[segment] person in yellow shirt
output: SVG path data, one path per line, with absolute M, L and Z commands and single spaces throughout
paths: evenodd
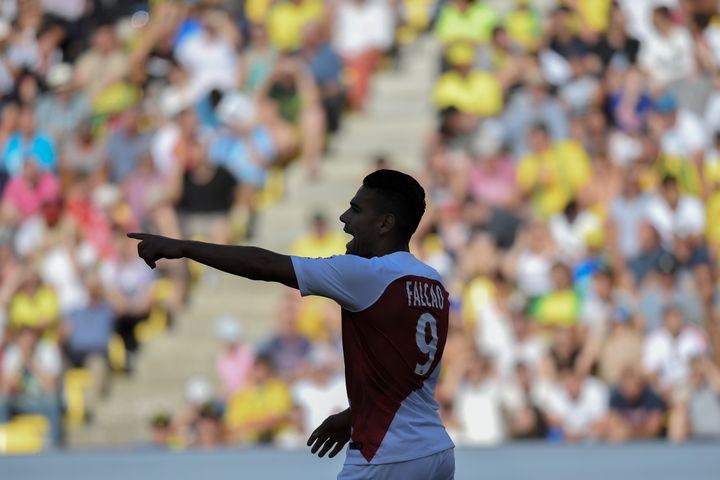
M 515 8 L 505 17 L 504 26 L 509 36 L 514 43 L 520 46 L 527 51 L 535 48 L 542 34 L 542 29 L 541 18 L 537 11 L 530 7 L 530 0 L 515 0 Z
M 327 257 L 344 254 L 346 248 L 346 236 L 339 232 L 328 230 L 326 215 L 317 211 L 312 217 L 311 228 L 310 232 L 297 239 L 291 246 L 291 255 L 313 258 Z M 325 298 L 314 296 L 301 299 L 297 320 L 299 333 L 314 341 L 322 341 L 327 339 L 327 313 L 329 308 L 334 308 L 334 303 Z
M 327 224 L 327 219 L 324 213 L 318 211 L 312 216 L 310 232 L 297 239 L 291 246 L 291 255 L 314 258 L 323 257 L 328 257 L 343 254 L 345 250 L 346 239 L 344 235 L 339 232 L 329 230 Z
M 552 280 L 555 287 L 553 291 L 536 299 L 530 306 L 530 317 L 538 324 L 545 327 L 550 326 L 558 326 L 567 327 L 575 325 L 579 318 L 581 302 L 578 294 L 573 287 L 572 274 L 569 267 L 563 264 L 559 263 L 553 266 L 551 273 Z
M 56 338 L 60 312 L 59 302 L 56 292 L 49 286 L 43 284 L 37 272 L 31 270 L 17 292 L 10 300 L 8 312 L 9 326 L 14 329 L 18 329 L 22 327 L 29 327 L 39 329 L 52 338 Z
M 275 376 L 269 358 L 258 356 L 255 361 L 248 386 L 238 392 L 229 400 L 225 414 L 225 423 L 231 439 L 238 442 L 265 443 L 271 442 L 277 434 L 281 431 L 289 416 L 292 408 L 292 398 L 287 384 Z
M 531 199 L 535 211 L 542 219 L 547 219 L 552 215 L 563 210 L 567 204 L 584 185 L 589 181 L 591 173 L 591 165 L 587 154 L 582 146 L 575 141 L 571 140 L 552 142 L 546 126 L 542 124 L 537 124 L 530 129 L 529 136 L 530 153 L 526 154 L 520 161 L 517 170 L 517 180 L 521 191 Z
M 706 156 L 703 168 L 703 179 L 707 193 L 706 208 L 706 237 L 708 244 L 716 255 L 720 254 L 720 222 L 716 220 L 720 218 L 720 133 L 716 133 L 714 141 L 716 147 Z
M 498 17 L 497 12 L 483 1 L 459 0 L 449 0 L 440 11 L 434 29 L 434 35 L 441 42 L 446 45 L 458 42 L 469 42 L 475 44 L 485 43 L 489 40 L 493 29 L 498 24 Z
M 322 0 L 281 0 L 272 6 L 268 14 L 267 21 L 268 36 L 272 45 L 281 51 L 290 52 L 297 50 L 301 47 L 304 27 L 311 22 L 318 21 L 322 18 L 324 11 L 324 5 Z
M 475 57 L 475 51 L 473 47 L 467 44 L 457 44 L 448 48 L 446 55 L 446 61 L 452 68 L 440 76 L 436 82 L 433 92 L 433 102 L 439 111 L 453 106 L 464 113 L 482 117 L 498 115 L 502 112 L 504 101 L 504 94 L 502 86 L 496 76 L 492 73 L 473 68 Z

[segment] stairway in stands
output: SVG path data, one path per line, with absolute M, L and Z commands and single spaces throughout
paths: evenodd
M 372 167 L 373 155 L 382 153 L 388 156 L 393 167 L 417 174 L 421 163 L 421 154 L 425 137 L 433 123 L 430 94 L 438 56 L 436 45 L 427 38 L 404 49 L 400 69 L 382 71 L 374 81 L 372 98 L 364 115 L 347 116 L 342 131 L 334 141 L 332 150 L 323 163 L 321 179 L 314 183 L 307 183 L 305 172 L 295 164 L 288 172 L 285 198 L 262 213 L 253 244 L 287 253 L 291 242 L 305 230 L 310 213 L 317 208 L 322 208 L 333 222 L 344 211 L 364 176 Z M 229 313 L 235 315 L 243 321 L 248 338 L 259 341 L 268 334 L 273 325 L 273 314 L 284 287 L 220 275 L 212 284 L 203 284 L 196 290 L 189 308 L 177 319 L 173 329 L 145 345 L 139 359 L 137 371 L 133 378 L 115 378 L 112 395 L 98 406 L 93 424 L 68 433 L 70 446 L 76 448 L 127 448 L 148 440 L 147 420 L 157 411 L 166 410 L 175 412 L 182 403 L 185 381 L 195 375 L 203 375 L 214 380 L 214 359 L 219 347 L 213 336 L 214 319 L 219 315 Z M 333 227 L 341 228 L 337 221 Z

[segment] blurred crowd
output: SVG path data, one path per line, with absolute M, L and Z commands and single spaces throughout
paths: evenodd
M 720 439 L 720 286 L 718 276 L 720 245 L 720 55 L 720 16 L 714 1 L 626 0 L 514 1 L 497 11 L 497 2 L 451 0 L 436 2 L 428 32 L 442 45 L 431 101 L 437 113 L 436 128 L 427 134 L 422 181 L 429 196 L 429 210 L 414 239 L 413 252 L 439 270 L 450 287 L 453 309 L 437 396 L 443 418 L 457 445 L 490 445 L 518 439 L 545 439 L 552 442 L 621 442 L 664 438 L 673 442 Z M 234 342 L 217 362 L 221 393 L 199 378 L 188 383 L 187 406 L 174 423 L 167 414 L 153 420 L 154 438 L 207 446 L 208 417 L 215 417 L 216 444 L 262 440 L 299 445 L 325 415 L 341 409 L 337 310 L 321 299 L 300 300 L 290 294 L 278 311 L 276 337 L 257 346 Z M 322 247 L 334 241 L 322 222 L 314 226 L 316 247 L 293 252 L 316 256 L 337 252 Z M 230 358 L 247 383 L 231 395 Z
M 541 15 L 532 1 L 517 0 L 502 14 L 483 1 L 449 0 L 440 8 L 432 33 L 444 47 L 432 99 L 437 109 L 437 128 L 427 139 L 424 181 L 432 207 L 416 237 L 418 254 L 441 272 L 450 286 L 457 308 L 444 359 L 438 396 L 444 418 L 458 443 L 491 444 L 515 438 L 544 438 L 557 442 L 612 441 L 658 438 L 681 441 L 691 438 L 720 438 L 720 286 L 718 279 L 720 244 L 720 127 L 717 110 L 720 88 L 720 18 L 716 1 L 651 0 L 572 0 L 542 3 L 549 7 Z
M 720 11 L 713 0 L 562 0 L 490 2 L 479 0 L 341 0 L 151 1 L 147 4 L 104 0 L 6 0 L 0 4 L 0 374 L 0 424 L 19 414 L 42 414 L 49 420 L 52 442 L 61 444 L 68 399 L 64 380 L 69 369 L 88 369 L 87 410 L 111 390 L 111 370 L 133 371 L 149 320 L 157 311 L 168 325 L 187 303 L 199 274 L 192 264 L 171 261 L 150 272 L 123 233 L 134 229 L 230 244 L 252 238 L 258 215 L 273 197 L 272 182 L 291 161 L 300 162 L 310 183 L 321 178 L 321 161 L 347 112 L 366 110 L 374 71 L 397 63 L 404 43 L 423 33 L 442 45 L 431 98 L 438 120 L 426 139 L 421 179 L 428 195 L 429 210 L 414 239 L 413 252 L 441 272 L 452 295 L 451 325 L 437 395 L 443 418 L 457 445 L 481 445 L 533 438 L 558 442 L 720 438 Z M 300 446 L 325 416 L 345 408 L 339 310 L 330 302 L 289 292 L 277 308 L 272 336 L 256 345 L 246 340 L 242 322 L 229 316 L 218 319 L 214 330 L 221 344 L 214 379 L 190 378 L 183 407 L 151 418 L 152 444 L 163 448 L 208 447 L 261 442 Z M 319 212 L 291 250 L 294 255 L 325 256 L 343 252 L 345 241 Z M 376 158 L 374 166 L 392 166 L 392 159 Z
M 376 69 L 393 64 L 397 5 L 386 2 L 299 0 L 228 2 L 221 1 L 7 0 L 0 2 L 0 425 L 31 415 L 45 416 L 52 445 L 62 445 L 67 417 L 92 416 L 96 401 L 110 392 L 113 371 L 133 373 L 141 343 L 170 324 L 187 304 L 200 271 L 186 262 L 167 262 L 151 272 L 136 255 L 136 243 L 124 235 L 134 230 L 234 244 L 252 238 L 260 210 L 283 197 L 283 170 L 291 161 L 300 163 L 310 183 L 319 180 L 321 160 L 348 111 L 362 113 L 370 93 L 370 80 Z M 81 401 L 77 403 L 74 386 L 81 385 Z

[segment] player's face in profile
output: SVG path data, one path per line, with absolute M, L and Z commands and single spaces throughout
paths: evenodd
M 374 247 L 377 241 L 379 232 L 378 232 L 381 221 L 381 216 L 377 211 L 373 198 L 375 194 L 372 190 L 362 186 L 350 202 L 350 207 L 340 216 L 340 220 L 344 225 L 344 231 L 353 237 L 351 241 L 346 244 L 346 253 L 367 258 L 373 257 Z

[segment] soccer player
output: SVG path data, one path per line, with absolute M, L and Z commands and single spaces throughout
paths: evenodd
M 340 219 L 346 232 L 352 236 L 345 255 L 314 259 L 283 255 L 256 247 L 219 245 L 138 233 L 127 234 L 139 240 L 138 253 L 152 269 L 161 258 L 175 259 L 185 257 L 226 272 L 255 280 L 274 281 L 299 290 L 304 295 L 319 295 L 335 300 L 342 308 L 342 335 L 347 390 L 350 408 L 327 418 L 311 435 L 307 443 L 313 454 L 335 456 L 350 441 L 346 460 L 338 479 L 452 479 L 454 475 L 454 446 L 440 419 L 434 393 L 448 330 L 449 298 L 438 273 L 409 253 L 409 241 L 425 212 L 425 192 L 412 176 L 392 170 L 379 170 L 368 175 Z

